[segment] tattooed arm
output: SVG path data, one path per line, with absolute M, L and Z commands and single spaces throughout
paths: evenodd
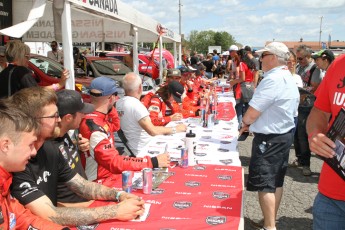
M 144 201 L 139 199 L 127 199 L 115 205 L 110 205 L 93 208 L 82 208 L 60 207 L 55 207 L 47 196 L 43 196 L 26 205 L 26 208 L 30 209 L 32 213 L 36 215 L 62 225 L 75 226 L 82 225 L 86 225 L 112 219 L 123 220 L 121 221 L 130 220 L 135 218 L 139 215 L 142 215 L 144 211 L 143 207 Z
M 119 192 L 112 188 L 107 187 L 97 183 L 89 181 L 85 179 L 78 174 L 76 174 L 71 180 L 66 183 L 67 186 L 74 192 L 80 196 L 89 200 L 109 200 L 114 201 L 117 193 L 117 192 Z M 122 192 L 118 200 L 122 201 L 126 199 L 138 199 L 139 197 L 135 195 Z

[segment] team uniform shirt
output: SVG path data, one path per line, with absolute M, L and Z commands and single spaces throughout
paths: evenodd
M 29 161 L 24 171 L 13 174 L 13 182 L 11 192 L 13 196 L 19 200 L 21 204 L 26 205 L 45 195 L 46 195 L 56 207 L 57 203 L 57 192 L 58 182 L 69 182 L 76 174 L 76 172 L 72 171 L 59 150 L 52 141 L 46 141 L 38 151 L 36 156 Z
M 266 72 L 263 79 L 256 89 L 254 93 L 253 97 L 249 103 L 249 105 L 261 113 L 261 114 L 253 124 L 251 124 L 249 128 L 251 132 L 266 134 L 283 134 L 288 132 L 295 127 L 294 119 L 298 106 L 300 97 L 298 90 L 290 72 L 286 66 L 280 66 Z
M 11 95 L 12 95 L 16 92 L 24 88 L 35 87 L 33 86 L 38 86 L 38 85 L 32 74 L 31 70 L 25 67 L 21 66 L 16 66 L 12 64 L 9 64 L 8 67 L 1 71 L 0 76 L 0 98 L 3 98 L 8 97 L 8 91 L 9 77 L 10 71 L 14 68 L 16 68 L 12 71 L 10 86 L 11 84 Z
M 53 141 L 53 142 L 59 150 L 71 169 L 77 173 L 85 179 L 87 179 L 83 166 L 82 166 L 77 146 L 73 143 L 69 135 L 66 133 L 63 137 L 57 138 Z M 67 187 L 64 182 L 59 182 L 58 186 L 58 190 L 57 194 L 59 203 L 60 202 L 69 203 L 75 203 L 88 201 L 88 200 L 79 196 Z
M 151 137 L 139 124 L 139 122 L 142 118 L 149 117 L 149 113 L 146 107 L 136 98 L 129 96 L 125 96 L 118 101 L 117 100 L 116 106 L 120 119 L 120 125 L 128 141 L 127 143 L 129 147 L 136 156 L 142 148 L 150 141 Z
M 335 118 L 341 109 L 341 108 L 345 108 L 345 67 L 344 69 L 345 61 L 345 57 L 343 56 L 336 59 L 332 64 L 333 68 L 328 69 L 326 75 L 322 81 L 316 92 L 317 99 L 314 103 L 315 107 L 327 113 L 331 113 L 332 115 L 329 125 L 330 128 Z M 326 196 L 336 200 L 340 200 L 345 201 L 345 182 L 327 163 L 323 163 L 318 186 L 320 193 Z
M 8 173 L 4 168 L 0 167 L 0 194 L 1 192 L 0 201 L 0 213 L 1 211 L 0 220 L 0 229 L 8 230 L 23 229 L 38 229 L 63 229 L 63 227 L 59 225 L 39 217 L 31 213 L 31 211 L 18 202 L 18 200 L 11 196 L 9 189 L 12 182 L 12 174 Z
M 171 117 L 170 116 L 177 112 L 178 112 L 178 110 L 176 111 L 169 102 L 164 102 L 162 98 L 159 95 L 155 95 L 151 97 L 151 100 L 148 106 L 148 109 L 152 123 L 156 126 L 164 126 L 171 121 Z
M 114 174 L 118 174 L 125 170 L 138 171 L 142 170 L 144 168 L 158 167 L 158 162 L 156 157 L 151 158 L 147 156 L 143 158 L 139 158 L 124 156 L 120 156 L 114 145 L 115 142 L 113 133 L 119 130 L 120 124 L 118 114 L 115 108 L 111 108 L 113 109 L 107 114 L 96 111 L 90 114 L 87 114 L 81 122 L 79 130 L 83 137 L 89 139 L 90 143 L 90 149 L 88 152 L 84 152 L 81 156 L 82 161 L 87 176 L 89 180 L 94 181 L 101 182 Z

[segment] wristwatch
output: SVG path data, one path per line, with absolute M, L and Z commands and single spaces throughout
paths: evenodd
M 172 134 L 176 134 L 176 127 L 172 127 Z

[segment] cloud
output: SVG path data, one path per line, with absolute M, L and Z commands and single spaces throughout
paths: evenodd
M 320 17 L 323 16 L 322 25 L 322 39 L 328 40 L 328 34 L 332 34 L 332 39 L 345 40 L 345 17 L 344 13 L 345 5 L 345 0 L 291 0 L 287 1 L 267 0 L 263 1 L 249 0 L 244 1 L 238 0 L 181 0 L 182 31 L 187 37 L 192 30 L 202 31 L 204 30 L 225 31 L 233 35 L 236 40 L 243 44 L 251 44 L 254 46 L 263 46 L 265 42 L 273 39 L 285 41 L 292 40 L 296 41 L 303 37 L 304 40 L 318 40 L 320 32 Z M 149 0 L 144 2 L 127 0 L 126 2 L 138 10 L 151 16 L 164 25 L 176 32 L 179 31 L 179 18 L 178 5 L 179 1 L 163 0 Z

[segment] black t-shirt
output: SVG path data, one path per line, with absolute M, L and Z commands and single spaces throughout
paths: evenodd
M 199 58 L 194 56 L 193 55 L 190 59 L 191 65 L 193 65 L 198 64 L 199 60 Z
M 32 74 L 31 70 L 25 67 L 21 66 L 17 66 L 10 64 L 8 67 L 3 70 L 0 74 L 0 98 L 4 98 L 8 97 L 9 92 L 8 91 L 9 75 L 11 70 L 14 68 L 14 69 L 11 76 L 11 94 L 9 95 L 13 95 L 16 92 L 24 88 L 28 88 L 30 87 L 37 86 L 38 85 L 35 79 Z
M 212 70 L 211 70 L 213 66 L 214 62 L 213 64 L 213 61 L 209 60 L 204 61 L 202 62 L 203 64 L 206 68 L 206 72 L 212 72 Z
M 13 173 L 13 179 L 11 191 L 12 195 L 19 200 L 21 204 L 25 205 L 45 195 L 46 195 L 56 207 L 57 203 L 57 190 L 58 182 L 69 182 L 76 174 L 76 172 L 72 171 L 61 154 L 52 141 L 46 141 L 38 151 L 36 156 L 30 160 L 23 172 Z
M 72 170 L 73 171 L 77 173 L 87 180 L 87 175 L 86 177 L 85 171 L 81 163 L 80 158 L 77 147 L 73 143 L 69 135 L 65 134 L 64 136 L 60 138 L 56 138 L 53 142 L 60 152 Z M 59 202 L 72 203 L 84 202 L 88 200 L 79 196 L 68 188 L 63 182 L 59 182 L 58 185 L 57 197 Z

